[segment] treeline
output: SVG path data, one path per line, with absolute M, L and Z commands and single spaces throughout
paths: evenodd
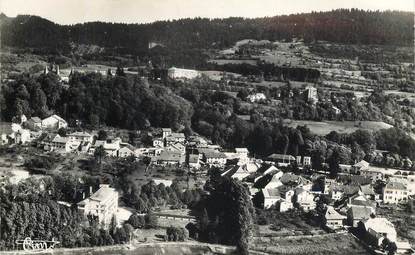
M 274 64 L 263 63 L 259 62 L 257 65 L 253 65 L 245 63 L 243 64 L 232 64 L 232 63 L 221 65 L 214 65 L 212 70 L 223 71 L 241 74 L 245 76 L 252 75 L 261 76 L 267 80 L 272 79 L 288 80 L 306 82 L 317 82 L 320 76 L 320 72 L 318 70 L 314 69 L 295 67 L 281 67 Z
M 92 73 L 84 75 L 76 73 L 71 77 L 69 88 L 65 90 L 54 73 L 47 73 L 36 78 L 27 74 L 19 76 L 16 81 L 3 85 L 0 97 L 0 108 L 3 120 L 11 121 L 13 117 L 24 114 L 28 117 L 33 116 L 45 117 L 54 112 L 72 123 L 78 120 L 87 125 L 94 127 L 101 125 L 108 125 L 121 128 L 136 129 L 148 127 L 171 127 L 175 129 L 190 126 L 190 119 L 193 113 L 192 105 L 182 98 L 176 95 L 165 87 L 154 84 L 150 87 L 144 84 L 136 77 L 115 76 L 105 77 L 100 74 Z
M 139 187 L 126 183 L 121 187 L 124 192 L 123 199 L 125 204 L 133 208 L 140 213 L 147 213 L 157 208 L 163 208 L 168 207 L 172 209 L 177 209 L 191 207 L 200 200 L 202 194 L 202 190 L 194 189 L 189 189 L 183 190 L 176 181 L 170 186 L 166 186 L 163 184 L 156 185 L 153 180 Z
M 214 19 L 198 18 L 156 22 L 149 24 L 130 24 L 91 22 L 82 24 L 62 26 L 41 18 L 33 16 L 19 16 L 14 19 L 1 16 L 1 21 L 2 44 L 9 46 L 30 47 L 60 51 L 68 51 L 70 42 L 81 44 L 92 44 L 115 49 L 119 53 L 140 54 L 147 51 L 148 42 L 155 41 L 174 49 L 185 48 L 195 49 L 195 48 L 228 47 L 232 45 L 237 41 L 245 38 L 276 40 L 280 39 L 303 38 L 307 41 L 322 40 L 344 43 L 357 44 L 382 44 L 409 45 L 413 44 L 413 13 L 409 12 L 385 11 L 367 11 L 355 9 L 339 9 L 327 12 L 317 12 L 251 19 L 239 18 Z

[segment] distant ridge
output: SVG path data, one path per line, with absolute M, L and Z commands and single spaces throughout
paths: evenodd
M 149 50 L 148 43 L 154 41 L 159 42 L 169 48 L 183 49 L 220 48 L 229 47 L 239 40 L 249 38 L 260 40 L 276 40 L 296 38 L 302 38 L 307 42 L 317 40 L 349 44 L 373 44 L 413 46 L 413 36 L 414 20 L 412 12 L 392 11 L 366 11 L 355 9 L 340 9 L 327 12 L 317 12 L 251 19 L 241 18 L 212 19 L 200 18 L 184 19 L 169 21 L 160 21 L 147 24 L 130 24 L 95 22 L 72 25 L 60 25 L 37 16 L 25 15 L 20 15 L 15 18 L 10 18 L 0 13 L 1 31 L 1 41 L 4 46 L 27 47 L 63 52 L 69 51 L 71 42 L 76 44 L 97 45 L 101 47 L 123 49 L 126 53 L 135 54 Z

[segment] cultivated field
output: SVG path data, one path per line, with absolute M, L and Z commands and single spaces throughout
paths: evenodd
M 306 125 L 311 131 L 313 133 L 317 135 L 326 135 L 332 131 L 335 131 L 339 133 L 351 133 L 359 129 L 370 130 L 374 130 L 374 131 L 382 129 L 387 129 L 393 127 L 393 126 L 383 122 L 371 121 L 324 121 L 320 122 L 316 121 L 311 121 L 291 120 L 287 119 L 283 121 L 287 125 L 294 128 L 300 126 Z
M 255 239 L 252 248 L 253 250 L 263 252 L 269 254 L 294 254 L 298 255 L 315 254 L 323 255 L 344 254 L 350 254 L 359 255 L 368 254 L 368 251 L 350 234 L 345 232 L 343 233 L 336 233 L 320 235 L 308 236 L 273 237 L 264 237 Z

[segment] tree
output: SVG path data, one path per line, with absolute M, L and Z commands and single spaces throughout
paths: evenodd
M 106 140 L 108 139 L 108 135 L 106 131 L 104 130 L 99 130 L 98 133 L 98 138 L 96 139 L 101 140 Z
M 397 249 L 396 243 L 395 242 L 391 242 L 388 238 L 384 238 L 381 244 L 381 248 L 385 250 L 385 252 L 386 250 L 388 255 L 392 255 L 396 253 Z
M 100 168 L 102 165 L 102 159 L 106 156 L 106 152 L 103 146 L 102 145 L 98 147 L 95 150 L 94 154 L 95 160 L 96 160 L 99 162 Z
M 248 254 L 248 242 L 252 226 L 254 214 L 254 210 L 248 189 L 238 180 L 221 177 L 218 180 L 210 184 L 211 188 L 210 196 L 207 199 L 205 208 L 209 211 L 209 215 L 210 215 L 217 220 L 211 222 L 212 225 L 208 228 L 210 233 L 202 233 L 202 236 L 209 236 L 208 238 L 215 236 L 215 238 L 221 243 L 236 245 L 238 250 L 238 254 Z
M 116 76 L 125 76 L 125 73 L 123 68 L 119 66 L 118 66 L 116 70 Z
M 143 228 L 145 225 L 145 221 L 144 216 L 141 216 L 136 213 L 135 213 L 131 215 L 128 220 L 128 223 L 135 228 Z
M 339 159 L 340 158 L 339 153 L 337 150 L 334 150 L 331 156 L 329 157 L 328 162 L 329 167 L 330 175 L 332 178 L 337 177 L 338 173 L 340 172 Z
M 157 228 L 158 224 L 158 218 L 150 211 L 149 213 L 145 215 L 145 228 L 149 229 L 156 228 Z
M 58 130 L 58 134 L 63 137 L 66 137 L 67 133 L 67 130 L 65 128 L 61 128 Z

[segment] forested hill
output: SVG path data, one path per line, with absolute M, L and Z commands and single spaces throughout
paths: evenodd
M 118 49 L 127 53 L 138 53 L 147 50 L 148 41 L 161 43 L 170 48 L 180 49 L 211 48 L 219 48 L 231 46 L 237 41 L 243 39 L 264 39 L 273 40 L 297 38 L 303 38 L 307 41 L 320 40 L 350 44 L 413 45 L 413 32 L 414 20 L 412 12 L 385 11 L 386 12 L 340 9 L 327 12 L 319 12 L 250 19 L 241 18 L 211 19 L 198 18 L 156 22 L 148 24 L 128 24 L 95 22 L 73 25 L 59 25 L 39 17 L 24 15 L 9 19 L 3 13 L 0 17 L 1 25 L 1 41 L 3 45 L 63 51 L 70 50 L 69 43 L 92 44 L 114 49 Z

